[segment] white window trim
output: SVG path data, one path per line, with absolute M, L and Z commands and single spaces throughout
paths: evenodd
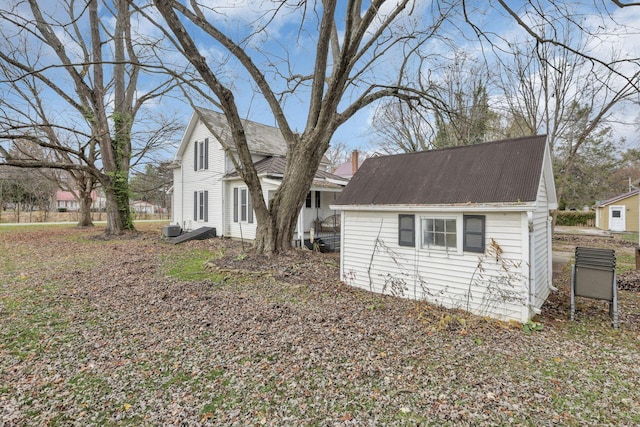
M 431 252 L 447 254 L 456 254 L 463 255 L 463 229 L 462 231 L 463 221 L 463 215 L 421 215 L 419 223 L 419 246 L 420 250 Z M 429 246 L 424 244 L 424 226 L 423 222 L 428 219 L 455 220 L 456 222 L 456 249 L 450 249 L 446 247 L 438 246 Z
M 256 223 L 255 215 L 255 211 L 253 208 L 253 201 L 250 201 L 250 193 L 248 187 L 243 186 L 232 187 L 232 194 L 231 198 L 233 206 L 232 218 L 233 222 L 237 224 L 239 223 L 252 224 Z M 234 203 L 234 198 L 233 194 L 236 189 L 237 191 L 237 202 Z M 242 199 L 243 193 L 245 196 L 245 204 L 243 204 Z M 237 211 L 237 220 L 235 216 Z
M 208 200 L 206 200 L 205 193 L 208 190 L 196 190 L 198 202 L 197 207 L 197 217 L 196 222 L 205 222 L 205 210 L 209 209 L 205 206 L 208 206 Z

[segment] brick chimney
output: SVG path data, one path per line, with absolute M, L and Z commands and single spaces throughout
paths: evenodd
M 352 165 L 352 175 L 356 175 L 355 174 L 358 169 L 359 165 L 359 154 L 358 150 L 354 150 L 352 153 L 351 159 Z

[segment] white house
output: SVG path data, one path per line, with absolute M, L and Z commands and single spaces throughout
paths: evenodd
M 545 136 L 534 136 L 438 150 L 372 158 L 366 160 L 331 207 L 341 212 L 341 278 L 348 284 L 376 292 L 429 301 L 438 304 L 500 319 L 525 322 L 537 314 L 552 288 L 551 218 L 548 211 L 557 207 L 550 153 Z
M 144 201 L 138 200 L 130 202 L 130 207 L 133 212 L 138 213 L 149 214 L 153 214 L 158 213 L 161 209 L 160 207 L 151 203 Z
M 250 196 L 246 184 L 241 180 L 223 146 L 235 153 L 235 148 L 225 116 L 221 113 L 201 108 L 196 108 L 188 124 L 172 164 L 174 171 L 172 214 L 171 224 L 179 225 L 186 232 L 201 227 L 215 227 L 217 234 L 236 238 L 255 239 L 256 225 Z M 243 121 L 244 128 L 248 143 L 261 183 L 265 200 L 269 200 L 282 182 L 285 165 L 286 146 L 279 129 L 250 121 Z M 315 224 L 334 214 L 329 207 L 348 181 L 324 171 L 322 166 L 316 175 L 306 201 L 299 215 L 296 239 L 301 242 Z
M 80 210 L 79 197 L 80 197 L 76 191 L 56 190 L 56 209 L 68 211 L 72 212 Z M 91 191 L 92 205 L 91 210 L 101 210 L 105 208 L 106 204 L 106 199 L 102 192 L 96 191 Z

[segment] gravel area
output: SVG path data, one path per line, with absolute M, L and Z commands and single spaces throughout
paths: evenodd
M 138 234 L 106 240 L 99 231 L 64 227 L 0 228 L 0 424 L 7 426 L 75 425 L 268 426 L 491 425 L 640 425 L 639 293 L 620 291 L 621 329 L 612 329 L 606 304 L 598 301 L 579 301 L 577 322 L 569 321 L 568 274 L 557 277 L 558 291 L 551 295 L 540 316 L 528 325 L 500 322 L 422 303 L 373 294 L 351 288 L 338 281 L 338 260 L 334 255 L 298 250 L 277 258 L 255 257 L 238 242 L 218 238 L 172 246 L 161 239 L 160 225 L 144 225 Z

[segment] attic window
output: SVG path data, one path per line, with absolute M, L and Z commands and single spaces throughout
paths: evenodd
M 399 224 L 398 233 L 398 242 L 399 246 L 415 247 L 415 215 L 400 214 L 398 217 L 398 226 Z

